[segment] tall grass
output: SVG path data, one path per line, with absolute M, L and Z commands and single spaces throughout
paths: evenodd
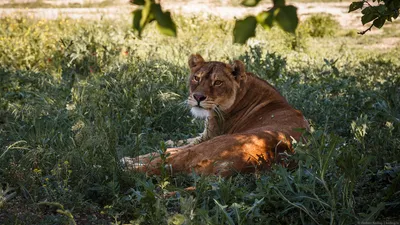
M 357 44 L 366 37 L 349 38 L 345 36 L 325 37 L 315 39 L 308 35 L 301 37 L 302 48 L 293 48 L 293 37 L 279 30 L 259 31 L 256 39 L 250 41 L 250 46 L 231 45 L 232 23 L 212 18 L 176 18 L 180 27 L 178 39 L 161 36 L 153 26 L 149 28 L 142 39 L 137 39 L 131 32 L 127 23 L 108 21 L 75 21 L 64 19 L 51 21 L 4 18 L 0 24 L 0 179 L 3 188 L 0 192 L 0 220 L 6 224 L 102 224 L 107 223 L 160 224 L 352 224 L 363 221 L 398 221 L 400 157 L 400 66 L 396 48 L 388 52 L 362 48 Z M 278 166 L 267 172 L 248 175 L 239 174 L 230 178 L 200 177 L 196 174 L 154 177 L 124 171 L 120 161 L 122 156 L 133 156 L 162 149 L 164 140 L 178 140 L 194 136 L 201 131 L 202 122 L 191 118 L 184 103 L 187 95 L 187 55 L 197 52 L 211 60 L 230 60 L 239 58 L 247 63 L 247 68 L 275 85 L 293 106 L 303 111 L 314 128 L 307 135 L 308 142 L 295 144 L 298 167 L 290 171 Z M 184 188 L 195 185 L 195 192 L 188 192 Z

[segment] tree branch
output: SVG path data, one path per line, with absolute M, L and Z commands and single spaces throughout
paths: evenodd
M 371 30 L 373 26 L 373 22 L 370 27 L 363 31 L 357 32 L 359 34 L 364 35 L 366 32 L 371 31 Z

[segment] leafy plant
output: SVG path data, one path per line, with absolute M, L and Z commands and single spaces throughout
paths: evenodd
M 64 209 L 64 206 L 59 203 L 55 202 L 41 202 L 40 205 L 45 205 L 54 207 L 59 208 L 55 211 L 58 213 L 67 217 L 69 221 L 69 224 L 74 225 L 76 225 L 76 223 L 72 214 L 69 210 Z
M 393 22 L 391 21 L 398 18 L 400 11 L 400 1 L 398 0 L 391 1 L 386 0 L 382 1 L 377 1 L 377 5 L 373 5 L 367 0 L 352 2 L 349 7 L 349 12 L 356 11 L 354 10 L 362 9 L 361 13 L 363 14 L 361 21 L 363 25 L 368 24 L 366 23 L 372 22 L 369 28 L 363 31 L 359 32 L 359 34 L 364 34 L 373 28 L 371 27 L 382 28 L 386 21 Z M 375 0 L 371 1 L 375 3 Z
M 312 37 L 327 37 L 334 36 L 337 32 L 337 31 L 340 27 L 339 23 L 329 14 L 314 14 L 309 17 L 303 22 L 302 27 L 303 31 L 308 34 Z
M 16 192 L 14 190 L 16 189 L 9 187 L 8 183 L 7 185 L 6 183 L 5 188 L 1 187 L 0 192 L 0 209 L 4 206 L 5 202 L 9 201 L 10 200 L 14 197 L 16 196 Z
M 268 53 L 264 55 L 262 50 L 260 46 L 250 46 L 248 51 L 244 52 L 246 53 L 238 58 L 245 63 L 247 70 L 252 72 L 267 80 L 271 81 L 275 81 L 280 78 L 282 78 L 282 76 L 286 71 L 286 60 L 281 56 L 275 53 Z

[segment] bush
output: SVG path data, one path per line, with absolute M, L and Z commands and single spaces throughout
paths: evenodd
M 312 37 L 320 37 L 318 38 L 326 37 L 330 37 L 335 35 L 340 28 L 340 24 L 335 20 L 331 14 L 316 14 L 309 16 L 302 24 L 301 23 L 300 30 L 304 30 L 304 32 L 308 34 Z
M 238 58 L 245 63 L 247 71 L 251 71 L 252 73 L 256 74 L 264 79 L 268 80 L 273 82 L 282 77 L 283 73 L 285 72 L 286 66 L 286 60 L 281 56 L 275 53 L 268 53 L 264 54 L 260 46 L 255 45 L 250 47 L 248 51 L 247 51 L 242 55 Z

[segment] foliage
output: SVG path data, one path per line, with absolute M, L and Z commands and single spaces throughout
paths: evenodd
M 256 17 L 252 16 L 249 16 L 242 20 L 237 20 L 235 26 L 233 34 L 234 36 L 234 43 L 238 43 L 242 44 L 246 43 L 247 39 L 255 36 L 256 25 L 258 24 L 262 26 L 263 28 L 268 29 L 272 28 L 276 24 L 285 31 L 289 32 L 294 33 L 298 25 L 297 8 L 291 5 L 286 5 L 284 0 L 277 0 L 273 2 L 274 6 L 270 10 L 259 13 Z M 254 6 L 257 4 L 245 4 L 246 1 L 243 2 L 244 6 Z
M 329 14 L 314 14 L 307 18 L 304 22 L 302 27 L 302 31 L 308 34 L 312 37 L 325 37 L 334 36 L 339 29 L 340 27 L 339 23 Z
M 286 5 L 285 0 L 272 0 L 273 6 L 268 11 L 264 11 L 255 16 L 248 16 L 243 19 L 237 19 L 233 31 L 233 43 L 245 44 L 249 38 L 256 36 L 256 27 L 259 25 L 267 30 L 277 25 L 283 30 L 294 34 L 299 24 L 299 20 L 296 7 L 292 5 Z M 169 11 L 162 12 L 161 5 L 152 0 L 131 0 L 130 2 L 140 8 L 133 12 L 133 29 L 140 37 L 147 24 L 156 21 L 159 31 L 166 35 L 173 36 L 177 36 L 176 27 Z M 368 0 L 361 0 L 363 1 L 352 2 L 349 7 L 349 13 L 362 8 L 362 12 L 361 22 L 364 25 L 372 21 L 371 26 L 358 34 L 364 34 L 373 28 L 371 27 L 382 28 L 386 21 L 392 22 L 393 20 L 397 19 L 400 13 L 400 0 L 372 0 L 373 3 L 378 2 L 372 5 Z M 313 36 L 332 35 L 337 27 L 333 20 L 327 17 L 321 16 L 310 19 L 310 34 Z M 254 7 L 258 5 L 261 0 L 242 0 L 241 5 L 247 7 Z M 318 26 L 320 25 L 328 25 L 326 26 Z
M 367 0 L 352 2 L 349 7 L 349 12 L 356 11 L 354 10 L 362 9 L 361 13 L 363 14 L 361 21 L 363 25 L 368 24 L 366 23 L 372 22 L 370 27 L 364 31 L 360 32 L 360 34 L 364 34 L 372 28 L 373 26 L 377 28 L 382 28 L 386 21 L 392 22 L 394 20 L 398 18 L 400 11 L 400 0 L 372 0 L 373 3 L 377 2 L 377 4 L 372 4 Z
M 252 73 L 261 75 L 263 79 L 274 81 L 279 79 L 283 77 L 283 75 L 286 71 L 286 60 L 281 56 L 275 53 L 268 53 L 263 56 L 263 50 L 258 46 L 250 46 L 248 51 L 247 51 L 242 55 L 238 58 L 245 63 L 247 71 L 252 71 Z
M 258 24 L 268 30 L 276 24 L 284 30 L 288 32 L 294 33 L 298 25 L 297 8 L 291 5 L 286 5 L 285 0 L 274 0 L 273 2 L 274 6 L 270 10 L 259 13 L 257 16 L 249 16 L 243 19 L 236 20 L 235 26 L 233 30 L 233 42 L 243 44 L 251 37 L 255 37 L 255 31 Z M 160 4 L 156 4 L 154 0 L 132 0 L 131 3 L 141 7 L 133 12 L 133 30 L 138 33 L 139 37 L 140 37 L 143 30 L 147 24 L 156 20 L 160 32 L 166 35 L 176 36 L 176 26 L 172 19 L 169 12 L 163 12 Z M 254 7 L 261 1 L 257 0 L 244 0 L 241 4 L 248 7 Z
M 157 21 L 157 26 L 160 32 L 166 35 L 172 36 L 176 36 L 176 25 L 172 20 L 171 16 L 169 12 L 162 12 L 161 5 L 157 3 L 153 0 L 132 0 L 131 3 L 142 7 L 133 12 L 133 26 L 134 30 L 138 32 L 140 38 L 142 31 L 146 25 L 154 21 Z
M 267 31 L 259 29 L 260 35 L 253 39 L 250 46 L 233 45 L 229 42 L 234 22 L 224 22 L 211 18 L 206 21 L 196 18 L 176 18 L 182 26 L 179 40 L 157 35 L 156 24 L 149 24 L 139 40 L 122 22 L 108 21 L 95 22 L 63 19 L 52 21 L 4 18 L 0 23 L 0 202 L 0 221 L 5 224 L 108 224 L 112 223 L 151 224 L 349 224 L 378 221 L 398 221 L 400 172 L 400 110 L 398 49 L 386 50 L 360 48 L 359 42 L 365 43 L 364 36 L 353 39 L 336 34 L 334 45 L 329 37 L 318 38 L 310 37 L 305 41 L 313 46 L 312 51 L 293 48 L 290 35 L 274 27 Z M 214 176 L 200 178 L 197 174 L 154 177 L 124 171 L 119 159 L 125 156 L 132 156 L 166 149 L 160 141 L 185 139 L 197 135 L 202 129 L 202 122 L 192 119 L 185 104 L 187 92 L 187 55 L 197 51 L 212 60 L 244 60 L 249 70 L 274 84 L 293 106 L 302 111 L 314 127 L 307 135 L 308 142 L 295 144 L 298 166 L 291 170 L 276 166 L 270 171 L 247 175 L 240 174 L 224 179 Z M 197 187 L 193 192 L 184 189 L 191 186 Z M 377 42 L 383 36 L 374 36 Z M 207 28 L 209 33 L 199 32 Z

